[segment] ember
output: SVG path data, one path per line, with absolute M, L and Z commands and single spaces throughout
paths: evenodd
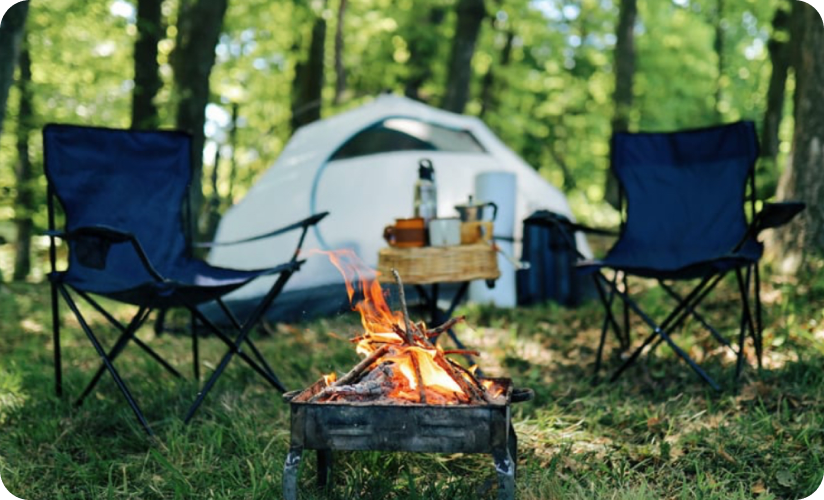
M 399 288 L 402 311 L 392 311 L 386 301 L 375 271 L 369 268 L 351 251 L 345 251 L 324 252 L 344 276 L 350 303 L 355 300 L 355 282 L 364 298 L 353 304 L 353 309 L 359 312 L 365 333 L 352 339 L 358 353 L 366 357 L 346 374 L 339 378 L 332 374 L 324 376 L 326 386 L 312 397 L 311 402 L 367 401 L 372 402 L 389 401 L 402 404 L 414 403 L 443 405 L 503 403 L 505 389 L 491 380 L 479 380 L 473 372 L 446 356 L 454 354 L 471 354 L 477 356 L 477 351 L 445 350 L 432 341 L 465 318 L 454 318 L 435 328 L 429 330 L 424 322 L 416 323 L 409 319 L 401 277 L 394 272 Z

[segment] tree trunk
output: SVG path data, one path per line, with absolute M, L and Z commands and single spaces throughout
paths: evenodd
M 293 133 L 302 126 L 320 119 L 322 103 L 322 92 L 324 77 L 324 61 L 326 30 L 326 23 L 322 16 L 318 15 L 313 22 L 308 56 L 307 60 L 296 63 L 292 91 L 292 108 L 291 127 Z
M 134 48 L 134 83 L 131 124 L 134 129 L 156 129 L 160 123 L 157 106 L 154 101 L 155 97 L 162 87 L 162 81 L 159 74 L 158 53 L 158 44 L 162 39 L 164 30 L 162 20 L 161 8 L 162 0 L 137 0 L 137 37 Z
M 774 250 L 780 261 L 779 269 L 787 273 L 795 274 L 806 271 L 811 257 L 824 255 L 824 177 L 821 173 L 824 162 L 824 116 L 820 107 L 824 99 L 824 53 L 821 49 L 824 44 L 824 24 L 814 7 L 802 2 L 794 2 L 792 14 L 792 46 L 796 85 L 794 97 L 794 116 L 795 126 L 793 138 L 791 158 L 779 182 L 778 198 L 784 200 L 798 200 L 806 203 L 806 209 L 787 227 L 776 230 Z
M 171 62 L 173 68 L 177 102 L 176 127 L 192 134 L 192 177 L 190 189 L 190 200 L 194 221 L 199 220 L 203 201 L 202 178 L 205 112 L 210 96 L 209 78 L 215 61 L 215 50 L 221 31 L 228 0 L 181 0 L 178 18 L 178 29 L 175 48 L 170 56 Z
M 35 127 L 31 83 L 32 78 L 31 61 L 27 44 L 24 37 L 19 58 L 20 76 L 18 82 L 20 95 L 17 132 L 17 142 L 18 162 L 16 168 L 15 224 L 17 231 L 17 241 L 13 275 L 13 279 L 17 281 L 25 280 L 31 269 L 31 259 L 30 255 L 33 226 L 32 216 L 35 210 L 34 197 L 35 179 L 29 152 L 29 137 L 31 132 Z
M 29 5 L 29 1 L 24 1 L 11 6 L 5 14 L 0 23 L 0 56 L 0 132 L 2 132 L 9 90 L 14 80 L 15 71 L 17 67 L 22 35 L 24 31 Z
M 611 125 L 613 133 L 628 131 L 633 101 L 633 84 L 635 69 L 635 59 L 634 28 L 637 16 L 637 0 L 621 0 L 618 23 L 616 27 L 616 43 L 614 52 L 615 86 L 613 97 L 615 107 Z M 612 172 L 608 169 L 606 181 L 605 200 L 614 207 L 618 208 L 620 195 L 618 183 Z
M 457 113 L 463 113 L 469 98 L 470 83 L 472 74 L 471 62 L 475 52 L 475 48 L 481 25 L 486 15 L 484 0 L 459 0 L 456 7 L 457 17 L 457 24 L 453 41 L 448 69 L 446 91 L 441 108 Z
M 423 102 L 425 97 L 421 95 L 420 90 L 424 83 L 432 77 L 432 68 L 434 64 L 440 42 L 435 32 L 438 26 L 442 23 L 446 13 L 442 6 L 433 6 L 424 16 L 410 16 L 408 25 L 404 32 L 410 56 L 406 64 L 407 73 L 404 84 L 404 96 Z
M 482 118 L 489 111 L 496 108 L 498 101 L 496 93 L 495 70 L 495 66 L 491 64 L 482 82 L 481 94 L 481 110 L 478 117 Z M 511 29 L 506 32 L 506 41 L 504 46 L 501 51 L 501 57 L 498 67 L 505 68 L 509 65 L 513 44 L 515 37 L 515 32 Z
M 723 16 L 724 14 L 724 0 L 717 0 L 716 14 L 715 19 L 715 36 L 714 47 L 717 57 L 717 77 L 715 99 L 715 112 L 717 120 L 720 121 L 723 114 L 721 104 L 723 100 L 723 90 L 724 84 L 723 79 L 725 68 L 725 58 L 724 54 L 725 46 L 724 39 L 725 33 Z
M 334 103 L 338 104 L 342 101 L 343 95 L 346 89 L 346 74 L 343 62 L 344 38 L 344 27 L 345 13 L 347 5 L 347 0 L 340 0 L 337 18 L 337 22 L 335 36 L 334 54 L 335 64 L 335 75 L 336 73 Z
M 786 5 L 782 4 L 775 12 L 772 23 L 773 34 L 768 44 L 772 70 L 767 95 L 767 104 L 762 128 L 760 156 L 774 166 L 779 150 L 779 130 L 784 108 L 786 82 L 790 64 L 790 47 L 787 41 L 789 37 L 789 26 L 790 14 L 782 8 Z

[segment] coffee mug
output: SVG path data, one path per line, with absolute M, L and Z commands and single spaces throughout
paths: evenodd
M 426 228 L 424 218 L 411 218 L 409 219 L 396 219 L 395 225 L 385 227 L 383 235 L 384 238 L 390 246 L 401 248 L 422 247 L 425 245 L 426 233 Z
M 436 246 L 440 247 L 449 246 L 455 246 L 461 244 L 461 222 L 459 218 L 437 218 L 429 221 L 429 241 L 431 246 Z
M 462 222 L 460 231 L 461 239 L 461 244 L 473 244 L 481 241 L 488 242 L 491 240 L 493 233 L 493 221 L 471 221 L 471 222 Z

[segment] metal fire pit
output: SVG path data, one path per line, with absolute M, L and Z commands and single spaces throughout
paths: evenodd
M 331 476 L 333 450 L 360 451 L 371 450 L 446 453 L 487 453 L 492 455 L 499 485 L 498 500 L 514 500 L 514 480 L 517 457 L 517 438 L 511 423 L 510 403 L 530 400 L 534 394 L 530 389 L 512 389 L 511 379 L 491 379 L 503 387 L 506 397 L 504 402 L 481 405 L 452 405 L 394 404 L 359 402 L 309 403 L 309 399 L 326 386 L 323 380 L 300 392 L 287 393 L 284 397 L 289 401 L 291 409 L 291 438 L 290 449 L 285 462 L 283 478 L 283 493 L 285 500 L 297 500 L 297 487 L 299 465 L 304 449 L 317 450 L 318 485 L 325 487 Z

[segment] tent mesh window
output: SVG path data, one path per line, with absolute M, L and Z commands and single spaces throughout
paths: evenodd
M 472 152 L 482 153 L 486 151 L 472 133 L 467 130 L 450 128 L 410 118 L 391 118 L 382 121 L 358 133 L 343 145 L 331 156 L 330 160 L 339 160 L 375 154 L 407 150 L 426 151 Z

